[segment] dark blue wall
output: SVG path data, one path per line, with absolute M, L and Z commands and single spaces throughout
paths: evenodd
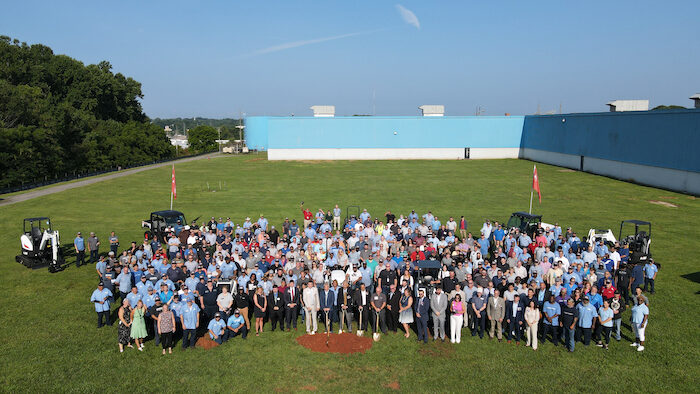
M 589 157 L 689 171 L 700 172 L 700 110 L 673 110 L 669 111 L 652 111 L 529 116 L 525 117 L 521 143 L 521 148 L 528 148 L 573 155 Z

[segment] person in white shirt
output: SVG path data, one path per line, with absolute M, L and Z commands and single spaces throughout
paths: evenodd
M 317 314 L 320 308 L 320 300 L 318 290 L 314 285 L 313 281 L 309 281 L 306 288 L 304 288 L 302 296 L 302 301 L 305 313 L 306 330 L 308 334 L 314 335 L 318 329 Z
M 446 224 L 446 228 L 454 234 L 457 228 L 457 224 L 452 216 Z
M 559 249 L 558 254 L 558 256 L 553 260 L 558 263 L 560 263 L 559 264 L 563 271 L 568 271 L 569 263 L 570 265 L 568 258 L 563 255 L 563 251 Z
M 616 248 L 612 247 L 609 255 L 609 259 L 613 260 L 614 264 L 614 270 L 618 270 L 620 261 L 621 261 L 621 258 Z
M 485 237 L 487 240 L 490 236 L 492 231 L 492 226 L 490 220 L 486 220 L 486 221 L 483 225 L 480 231 Z

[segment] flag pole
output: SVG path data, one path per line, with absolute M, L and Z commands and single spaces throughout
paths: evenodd
M 174 209 L 173 208 L 173 190 L 174 172 L 174 163 L 172 166 L 171 184 L 171 188 L 170 205 L 170 210 Z
M 173 206 L 173 198 L 172 187 L 171 189 L 170 204 L 170 210 L 172 210 Z
M 532 190 L 531 189 L 531 194 L 529 210 L 529 214 L 531 214 L 532 206 L 533 195 L 534 191 Z M 171 203 L 172 205 L 172 201 L 171 199 Z M 171 208 L 172 210 L 172 207 Z

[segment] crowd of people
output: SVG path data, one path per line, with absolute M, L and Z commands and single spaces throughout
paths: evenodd
M 301 205 L 302 225 L 286 217 L 278 230 L 264 216 L 235 225 L 231 218 L 211 218 L 207 223 L 178 223 L 168 229 L 165 238 L 133 242 L 119 254 L 119 238 L 111 232 L 109 254 L 99 255 L 99 241 L 93 232 L 86 244 L 100 283 L 91 298 L 97 313 L 97 326 L 112 325 L 112 303 L 120 304 L 116 311 L 120 352 L 126 347 L 142 350 L 148 337 L 170 354 L 178 339 L 183 349 L 194 348 L 197 337 L 205 335 L 220 344 L 236 337 L 246 339 L 253 325 L 256 337 L 264 333 L 266 321 L 270 331 L 296 331 L 300 318 L 307 333 L 314 336 L 322 323 L 325 332 L 344 331 L 402 332 L 407 339 L 415 333 L 418 341 L 439 340 L 460 343 L 462 332 L 519 345 L 522 339 L 536 351 L 539 343 L 550 341 L 573 352 L 576 342 L 608 348 L 611 338 L 621 341 L 622 314 L 631 308 L 630 324 L 635 337 L 632 346 L 643 352 L 649 313 L 647 292 L 653 295 L 658 266 L 651 260 L 633 265 L 627 244 L 593 244 L 556 224 L 547 230 L 540 227 L 529 234 L 486 219 L 475 238 L 469 230 L 464 217 L 442 221 L 430 211 L 420 216 L 415 211 L 398 217 L 389 211 L 375 218 L 366 210 L 342 220 L 339 207 L 314 213 Z M 84 262 L 86 243 L 79 232 L 74 242 L 79 266 Z M 441 269 L 432 271 L 422 264 L 427 260 L 438 261 Z

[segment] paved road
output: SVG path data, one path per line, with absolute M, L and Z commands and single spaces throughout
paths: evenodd
M 98 176 L 76 182 L 60 184 L 42 189 L 23 193 L 3 198 L 0 202 L 0 206 L 4 206 L 46 195 L 57 193 L 62 191 L 100 182 L 160 167 L 172 165 L 174 163 L 179 163 L 210 158 L 220 154 L 218 153 L 186 158 L 178 160 L 139 167 L 103 176 Z

